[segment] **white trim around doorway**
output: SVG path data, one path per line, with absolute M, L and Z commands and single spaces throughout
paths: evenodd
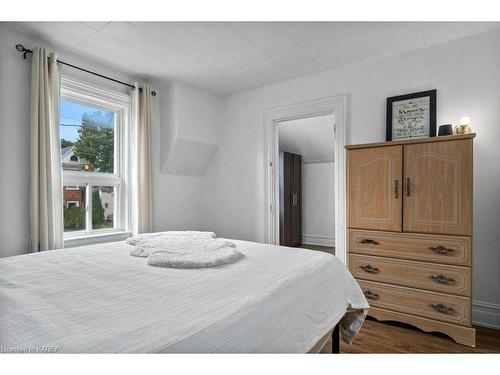
M 270 244 L 279 244 L 279 213 L 278 209 L 279 197 L 279 151 L 278 126 L 279 122 L 334 114 L 335 132 L 334 146 L 335 158 L 335 246 L 335 255 L 346 264 L 346 202 L 345 198 L 346 190 L 346 153 L 345 149 L 347 113 L 347 95 L 339 95 L 337 96 L 320 98 L 268 109 L 264 112 L 265 140 L 264 150 L 265 172 L 265 205 L 264 209 L 265 241 Z

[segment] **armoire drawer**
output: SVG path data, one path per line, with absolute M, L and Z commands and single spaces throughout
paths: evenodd
M 436 264 L 412 261 L 361 255 L 349 254 L 349 269 L 355 278 L 423 289 L 466 296 L 470 296 L 470 279 L 471 273 L 470 268 Z
M 471 239 L 468 237 L 463 237 L 409 233 L 402 233 L 349 229 L 349 241 L 348 245 L 350 253 L 354 253 L 421 261 L 466 266 L 470 266 L 471 262 Z
M 456 296 L 404 287 L 381 283 L 362 280 L 357 279 L 359 284 L 371 306 L 378 307 L 390 310 L 424 317 L 465 326 L 470 326 L 471 322 L 471 307 L 469 298 Z

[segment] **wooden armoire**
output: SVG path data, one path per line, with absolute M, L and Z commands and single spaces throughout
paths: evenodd
M 348 257 L 349 269 L 360 285 L 370 305 L 369 315 L 379 320 L 399 321 L 413 325 L 427 332 L 435 331 L 445 333 L 459 343 L 475 347 L 475 330 L 471 325 L 472 200 L 472 162 L 474 134 L 346 146 L 348 163 Z
M 302 241 L 302 163 L 302 159 L 301 155 L 284 152 L 280 152 L 280 166 L 279 187 L 280 203 L 279 201 L 280 217 L 280 246 L 300 246 Z

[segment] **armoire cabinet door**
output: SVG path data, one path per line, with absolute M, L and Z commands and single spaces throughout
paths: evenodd
M 465 140 L 404 145 L 404 231 L 441 234 L 464 235 L 471 235 L 472 207 L 472 139 Z
M 373 148 L 349 150 L 348 157 L 348 216 L 349 228 L 355 228 L 394 231 L 401 231 L 402 227 L 401 209 L 402 205 L 402 146 L 390 146 Z
M 280 245 L 285 246 L 299 246 L 302 241 L 302 187 L 301 177 L 302 173 L 301 169 L 302 167 L 301 155 L 284 152 L 280 152 L 280 174 L 279 187 L 280 201 L 279 205 L 280 211 Z
M 292 185 L 291 220 L 291 240 L 293 244 L 299 246 L 302 242 L 302 212 L 301 208 L 302 182 L 301 178 L 302 176 L 302 162 L 301 155 L 293 154 L 293 172 Z

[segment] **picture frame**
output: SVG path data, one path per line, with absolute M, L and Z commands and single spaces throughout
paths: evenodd
M 415 138 L 436 137 L 436 90 L 431 90 L 396 96 L 387 98 L 386 125 L 386 141 L 398 140 Z

